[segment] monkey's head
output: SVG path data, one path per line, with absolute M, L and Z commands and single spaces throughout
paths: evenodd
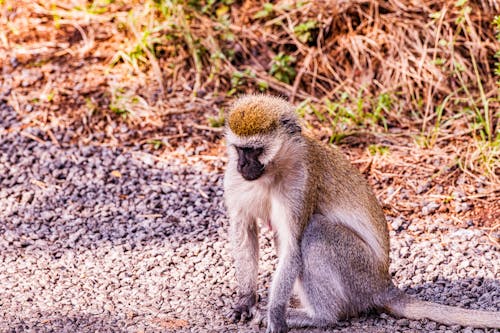
M 258 179 L 265 173 L 271 163 L 276 160 L 278 154 L 282 151 L 285 144 L 301 137 L 301 128 L 292 106 L 281 98 L 262 95 L 248 95 L 238 99 L 233 105 L 228 115 L 226 123 L 226 138 L 230 162 L 236 162 L 236 169 L 246 181 L 252 181 Z

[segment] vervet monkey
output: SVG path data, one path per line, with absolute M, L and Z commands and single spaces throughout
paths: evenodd
M 250 318 L 258 299 L 257 290 L 258 260 L 258 218 L 269 223 L 276 235 L 278 246 L 278 263 L 270 288 L 267 315 L 267 332 L 286 332 L 289 327 L 321 327 L 334 325 L 338 320 L 371 309 L 379 309 L 396 316 L 417 319 L 427 318 L 448 325 L 500 328 L 500 313 L 469 310 L 419 300 L 407 295 L 393 284 L 389 272 L 389 237 L 386 221 L 381 207 L 369 186 L 362 176 L 339 151 L 303 134 L 298 120 L 291 105 L 279 98 L 260 95 L 243 96 L 235 102 L 227 117 L 226 134 L 228 162 L 224 180 L 225 196 L 230 222 L 230 235 L 234 256 L 238 289 L 238 298 L 232 311 L 234 321 Z M 286 309 L 294 286 L 302 305 L 301 309 Z

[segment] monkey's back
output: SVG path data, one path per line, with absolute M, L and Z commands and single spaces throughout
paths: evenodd
M 310 198 L 314 204 L 313 213 L 320 214 L 340 221 L 352 229 L 373 248 L 379 258 L 388 266 L 389 240 L 387 225 L 383 211 L 369 184 L 361 174 L 337 148 L 328 145 L 309 137 L 305 137 L 308 151 L 307 155 L 309 168 L 308 173 L 308 185 Z M 375 244 L 379 245 L 379 250 Z

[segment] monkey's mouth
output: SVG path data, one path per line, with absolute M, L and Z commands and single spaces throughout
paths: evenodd
M 259 165 L 255 164 L 254 165 L 250 164 L 244 166 L 238 167 L 238 171 L 246 181 L 251 181 L 255 180 L 261 177 L 265 170 L 265 168 L 261 163 L 257 164 Z

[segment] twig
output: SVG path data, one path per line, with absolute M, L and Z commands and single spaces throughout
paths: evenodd
M 61 146 L 57 139 L 53 133 L 50 129 L 48 129 L 45 131 L 51 140 L 53 144 L 59 147 L 61 147 Z
M 20 132 L 21 135 L 31 139 L 40 143 L 45 144 L 45 141 L 34 135 L 24 132 Z
M 290 98 L 290 100 L 293 104 L 298 87 L 301 81 L 302 77 L 304 73 L 308 68 L 313 57 L 315 53 L 315 51 L 314 50 L 310 50 L 307 55 L 302 66 L 297 75 L 294 81 L 294 83 L 292 88 L 292 92 Z
M 224 128 L 220 127 L 214 127 L 202 125 L 192 123 L 191 126 L 198 129 L 210 131 L 220 133 L 224 131 Z

